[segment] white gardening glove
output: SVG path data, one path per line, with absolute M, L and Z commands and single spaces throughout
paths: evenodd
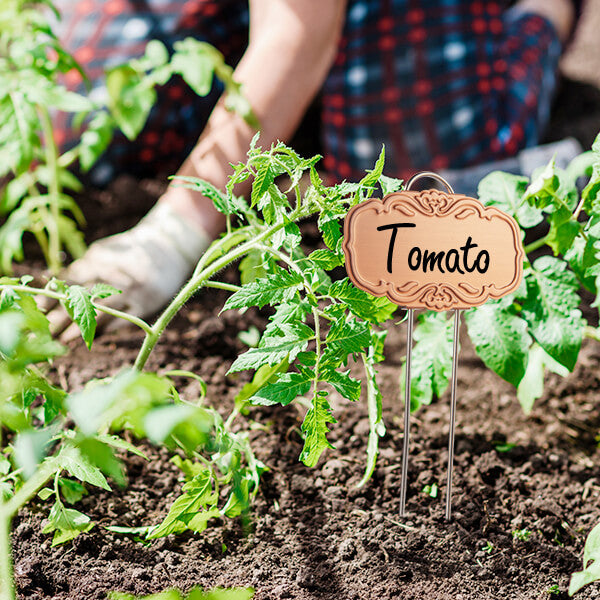
M 190 220 L 176 212 L 166 202 L 160 202 L 135 226 L 129 230 L 97 241 L 91 244 L 84 255 L 69 266 L 62 277 L 68 283 L 89 286 L 99 282 L 108 283 L 122 292 L 103 300 L 105 304 L 139 317 L 144 318 L 158 311 L 172 298 L 191 274 L 199 258 L 212 241 L 206 232 L 191 224 Z M 57 306 L 47 314 L 53 331 L 58 334 L 64 331 L 61 339 L 66 340 L 78 336 L 78 328 L 69 325 L 70 320 L 62 308 Z M 105 314 L 99 314 L 98 326 L 113 329 L 126 323 L 123 319 L 112 319 Z

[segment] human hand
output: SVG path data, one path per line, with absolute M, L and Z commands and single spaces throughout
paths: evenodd
M 151 315 L 164 306 L 177 292 L 189 276 L 200 257 L 211 241 L 207 233 L 193 225 L 165 202 L 159 202 L 136 226 L 129 230 L 97 241 L 91 244 L 84 256 L 72 263 L 65 271 L 62 278 L 68 283 L 88 286 L 99 282 L 108 283 L 122 292 L 103 300 L 103 304 L 141 318 Z M 65 342 L 78 336 L 79 330 L 61 306 L 56 306 L 47 312 L 52 331 Z M 98 315 L 98 329 L 113 329 L 125 324 L 124 320 L 116 319 L 105 313 Z

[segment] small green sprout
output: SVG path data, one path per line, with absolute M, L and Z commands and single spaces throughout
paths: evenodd
M 553 585 L 549 587 L 546 591 L 546 593 L 556 595 L 560 595 L 561 592 L 559 587 L 558 584 L 553 584 Z
M 516 530 L 512 531 L 513 539 L 521 541 L 527 541 L 531 535 L 532 532 L 525 528 L 524 529 Z
M 429 484 L 424 486 L 421 492 L 428 495 L 432 498 L 437 498 L 439 489 L 437 484 L 435 482 L 430 485 Z
M 482 551 L 486 552 L 486 553 L 490 554 L 493 552 L 494 548 L 493 544 L 490 541 L 486 541 L 485 545 L 482 547 Z

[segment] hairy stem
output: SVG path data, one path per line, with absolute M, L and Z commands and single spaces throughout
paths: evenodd
M 218 272 L 248 253 L 264 240 L 268 238 L 285 226 L 283 222 L 268 227 L 256 236 L 229 250 L 219 258 L 215 260 L 199 272 L 195 273 L 189 281 L 184 285 L 176 296 L 158 318 L 151 328 L 151 332 L 147 332 L 146 336 L 134 364 L 134 368 L 142 371 L 150 354 L 156 345 L 160 337 L 170 322 L 192 295 L 207 284 L 208 280 Z M 296 210 L 290 217 L 290 220 L 297 220 L 309 215 Z M 215 247 L 225 247 L 229 241 L 229 236 L 225 236 Z M 210 252 L 215 255 L 215 248 Z M 235 232 L 230 235 L 236 236 Z

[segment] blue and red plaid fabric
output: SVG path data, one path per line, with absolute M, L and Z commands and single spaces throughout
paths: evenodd
M 322 123 L 325 166 L 335 180 L 357 178 L 374 164 L 383 143 L 386 147 L 386 174 L 403 177 L 419 169 L 458 168 L 515 154 L 519 149 L 536 144 L 548 116 L 561 46 L 553 26 L 540 16 L 519 12 L 504 0 L 349 0 L 346 22 L 337 57 L 322 91 Z M 61 38 L 90 74 L 94 94 L 102 94 L 101 69 L 140 55 L 148 39 L 159 38 L 168 45 L 189 35 L 213 43 L 234 65 L 246 48 L 249 17 L 247 1 L 232 0 L 58 0 L 62 11 Z M 218 96 L 218 87 L 207 99 L 197 99 L 179 79 L 160 89 L 159 100 L 142 135 L 133 145 L 120 136 L 96 167 L 96 180 L 108 179 L 117 170 L 156 172 L 156 168 L 175 169 L 195 143 Z M 59 142 L 68 143 L 69 128 L 64 120 L 58 123 Z M 75 72 L 67 76 L 71 87 L 82 86 Z

